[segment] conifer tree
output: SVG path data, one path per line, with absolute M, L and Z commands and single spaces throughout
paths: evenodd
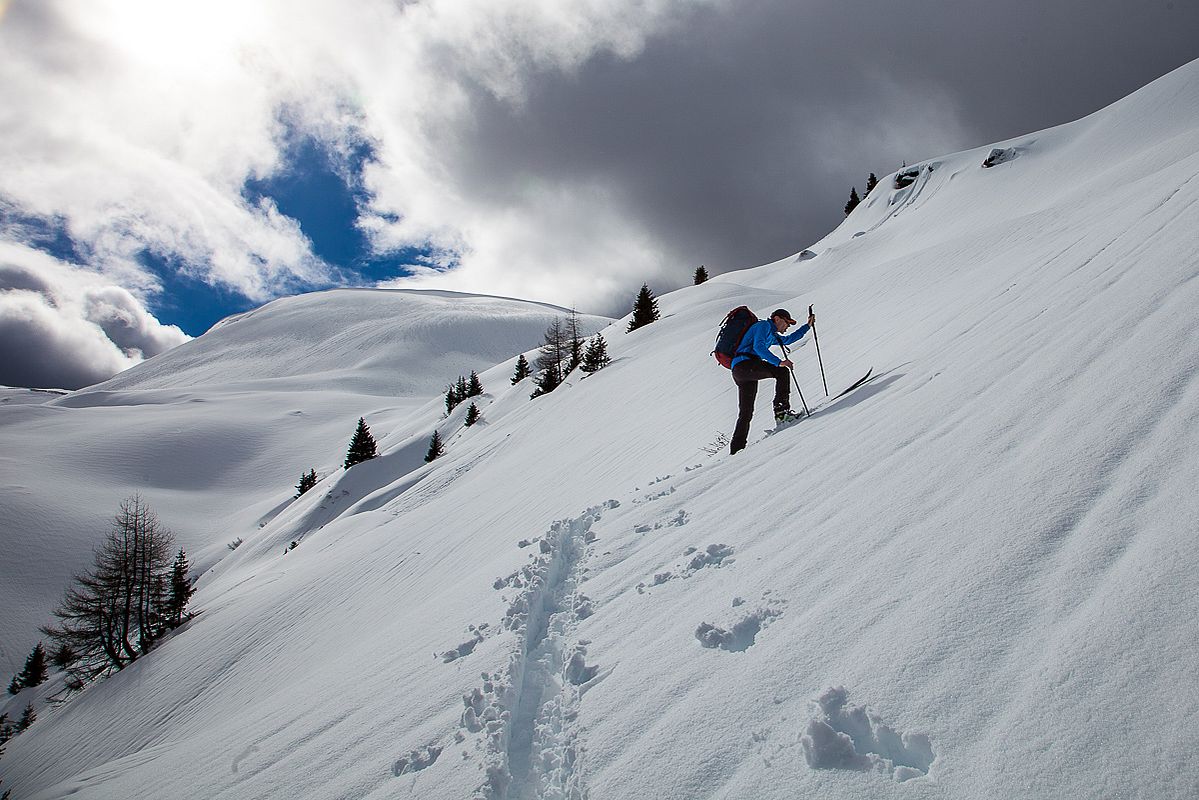
M 531 368 L 524 354 L 520 354 L 516 363 L 514 374 L 511 380 L 513 386 L 531 374 Z
M 868 196 L 878 183 L 878 179 L 874 173 L 870 173 L 866 184 L 864 196 Z
M 75 578 L 75 584 L 67 589 L 63 603 L 53 613 L 60 625 L 43 627 L 42 631 L 60 646 L 68 646 L 80 656 L 70 669 L 75 679 L 90 679 L 112 669 L 119 670 L 149 650 L 162 631 L 161 604 L 173 537 L 139 496 L 135 495 L 122 502 L 119 511 L 94 554 L 94 567 Z
M 428 450 L 424 460 L 428 463 L 443 455 L 444 453 L 444 445 L 438 431 L 435 429 L 431 438 Z
M 307 473 L 303 473 L 299 482 L 296 486 L 297 493 L 294 497 L 298 498 L 309 490 L 315 487 L 317 483 L 317 477 L 314 468 Z
M 455 385 L 455 392 L 459 403 L 463 401 L 470 396 L 466 377 L 460 375 Z
M 482 417 L 476 404 L 472 402 L 468 408 L 465 417 L 464 424 L 466 428 L 472 426 Z
M 74 650 L 69 645 L 63 644 L 54 650 L 51 656 L 51 661 L 55 667 L 64 670 L 70 667 L 76 661 L 78 657 Z
M 559 371 L 551 367 L 545 367 L 534 379 L 534 384 L 537 388 L 529 397 L 534 398 L 552 392 L 561 385 L 561 379 Z
M 597 333 L 595 337 L 589 342 L 580 368 L 585 372 L 592 373 L 608 365 L 610 361 L 607 351 L 606 342 L 601 334 Z
M 472 370 L 470 374 L 467 386 L 466 398 L 479 396 L 483 394 L 484 390 L 477 372 Z
M 360 418 L 355 432 L 350 443 L 344 465 L 346 470 L 359 463 L 375 458 L 377 454 L 376 443 L 370 431 L 363 418 Z
M 567 318 L 563 333 L 565 337 L 568 350 L 567 362 L 562 374 L 567 375 L 579 367 L 582 361 L 585 341 L 581 333 L 577 312 L 572 307 Z
M 14 675 L 7 689 L 10 695 L 17 695 L 21 690 L 23 688 L 19 680 L 18 676 Z
M 626 332 L 630 332 L 658 320 L 660 315 L 656 300 L 647 284 L 643 284 L 634 303 L 633 314 Z
M 556 318 L 544 333 L 544 342 L 540 348 L 536 364 L 540 372 L 535 381 L 537 388 L 531 396 L 536 397 L 553 391 L 562 383 L 564 376 L 563 367 L 569 356 L 569 344 L 561 320 Z
M 27 705 L 20 720 L 17 725 L 17 731 L 22 732 L 28 729 L 36 720 L 37 716 L 31 700 Z
M 23 687 L 32 687 L 40 685 L 48 678 L 48 672 L 46 654 L 43 644 L 39 642 L 27 658 L 23 671 L 18 678 Z
M 856 187 L 852 187 L 850 197 L 845 206 L 844 212 L 847 217 L 861 201 L 856 191 Z
M 702 265 L 696 269 L 694 276 L 694 285 L 698 285 L 708 280 L 709 276 L 704 265 Z
M 188 576 L 190 569 L 190 565 L 184 549 L 180 548 L 171 569 L 169 592 L 164 602 L 163 615 L 165 624 L 170 628 L 175 628 L 192 616 L 186 610 L 195 589 Z

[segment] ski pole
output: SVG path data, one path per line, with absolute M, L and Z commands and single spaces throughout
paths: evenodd
M 824 388 L 827 398 L 829 393 L 822 360 L 816 328 L 814 321 L 813 306 L 809 305 L 809 317 L 813 322 L 811 327 L 817 352 Z
M 807 406 L 797 379 L 793 366 L 788 368 L 797 390 L 798 395 L 805 412 L 806 416 L 811 416 L 811 412 Z M 779 344 L 783 351 L 785 358 L 789 361 L 789 350 L 779 339 Z

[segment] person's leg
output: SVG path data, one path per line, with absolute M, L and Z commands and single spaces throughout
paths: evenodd
M 773 404 L 775 413 L 790 410 L 789 392 L 791 383 L 791 375 L 789 370 L 785 367 L 779 366 L 775 367 L 771 366 L 771 374 L 775 379 L 776 384 L 775 393 Z
M 753 369 L 744 369 L 746 362 L 741 362 L 734 371 L 733 376 L 738 388 L 738 396 L 739 412 L 733 436 L 730 445 L 730 452 L 734 454 L 746 446 L 748 435 L 753 414 L 757 391 L 757 378 L 753 376 Z

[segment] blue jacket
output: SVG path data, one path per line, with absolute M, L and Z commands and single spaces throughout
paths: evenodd
M 770 351 L 771 346 L 781 344 L 789 345 L 801 339 L 809 331 L 809 325 L 803 324 L 792 333 L 785 336 L 779 336 L 772 320 L 768 318 L 753 324 L 746 332 L 737 350 L 737 354 L 731 362 L 731 367 L 735 368 L 737 364 L 752 357 L 759 358 L 774 366 L 780 365 L 781 360 Z

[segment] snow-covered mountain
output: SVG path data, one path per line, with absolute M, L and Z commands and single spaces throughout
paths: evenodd
M 1199 469 L 1199 61 L 1076 123 L 918 164 L 884 180 L 835 232 L 797 256 L 660 297 L 663 319 L 626 336 L 618 323 L 604 330 L 615 362 L 532 402 L 527 384 L 508 386 L 511 360 L 484 371 L 484 424 L 463 430 L 460 409 L 437 425 L 449 440 L 448 455 L 426 466 L 413 456 L 432 426 L 435 399 L 417 410 L 355 389 L 381 380 L 364 343 L 361 384 L 348 383 L 344 421 L 376 408 L 384 455 L 346 471 L 321 463 L 322 484 L 291 504 L 275 487 L 298 469 L 282 471 L 258 506 L 263 526 L 203 574 L 194 606 L 204 612 L 149 656 L 53 710 L 10 744 L 0 768 L 15 797 L 694 798 L 921 798 L 1194 797 L 1199 790 L 1199 690 L 1193 678 L 1199 599 L 1193 590 Z M 811 418 L 765 439 L 769 390 L 764 386 L 749 448 L 735 456 L 705 449 L 732 426 L 737 401 L 729 376 L 708 355 L 718 320 L 734 305 L 801 312 L 815 303 L 822 358 L 833 393 L 872 366 L 879 377 L 834 404 L 826 402 L 811 338 L 794 353 Z M 144 467 L 146 500 L 172 509 L 171 456 L 184 449 L 215 461 L 260 423 L 250 413 L 180 430 Z M 135 487 L 139 476 L 95 421 L 73 421 L 56 434 L 50 417 L 79 411 L 73 395 L 33 408 L 47 443 L 84 430 L 98 438 L 75 442 L 72 458 Z M 295 404 L 252 384 L 261 378 L 302 393 L 310 372 L 330 374 L 342 361 L 317 358 L 284 374 L 234 367 L 246 407 L 285 415 Z M 190 389 L 151 360 L 144 386 L 91 392 L 94 409 L 148 395 L 185 403 Z M 181 348 L 179 373 L 201 383 L 222 372 L 220 354 L 191 359 Z M 229 506 L 230 485 L 214 482 L 203 493 L 213 506 Z M 236 324 L 216 331 L 236 353 Z M 65 493 L 67 507 L 97 502 Z
M 247 539 L 290 501 L 300 474 L 313 467 L 321 477 L 339 470 L 359 416 L 366 418 L 382 448 L 423 450 L 444 409 L 440 392 L 460 375 L 506 363 L 539 345 L 547 325 L 568 313 L 565 309 L 518 300 L 433 291 L 345 289 L 286 298 L 226 320 L 205 335 L 97 385 L 71 394 L 12 389 L 0 394 L 0 538 L 5 554 L 0 570 L 0 670 L 17 671 L 73 574 L 90 564 L 93 545 L 108 526 L 122 498 L 139 491 L 204 571 L 228 552 L 227 545 L 236 538 Z M 585 315 L 581 327 L 590 333 L 611 321 Z

